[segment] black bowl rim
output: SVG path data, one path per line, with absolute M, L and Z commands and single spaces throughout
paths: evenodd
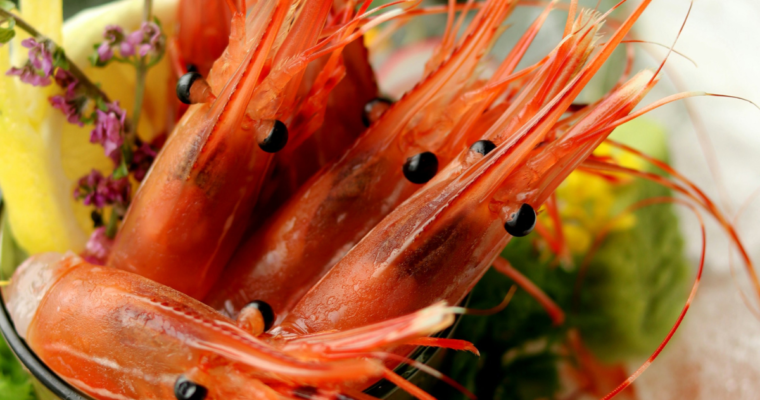
M 59 376 L 40 360 L 23 338 L 19 336 L 5 303 L 5 295 L 0 287 L 0 330 L 10 348 L 20 361 L 38 381 L 54 394 L 63 400 L 96 400 L 77 389 Z M 382 398 L 393 393 L 397 389 L 396 385 L 382 378 L 363 392 L 378 398 Z M 436 352 L 445 350 L 441 348 L 420 346 L 408 358 L 425 364 Z M 406 379 L 410 379 L 421 371 L 407 364 L 401 364 L 393 371 Z M 451 326 L 435 335 L 435 337 L 451 337 L 462 316 L 457 314 L 455 321 Z M 4 209 L 4 202 L 0 193 L 0 216 Z M 469 300 L 469 294 L 462 302 L 465 306 Z
M 4 289 L 0 289 L 0 307 L 2 310 L 0 313 L 0 330 L 10 348 L 22 363 L 37 380 L 54 394 L 64 400 L 94 400 L 65 381 L 52 371 L 48 366 L 44 364 L 23 339 L 19 335 L 11 318 L 5 303 Z M 0 215 L 4 209 L 4 202 L 0 197 Z

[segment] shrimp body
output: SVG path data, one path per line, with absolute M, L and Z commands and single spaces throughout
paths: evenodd
M 318 129 L 299 145 L 287 147 L 275 156 L 272 172 L 263 189 L 254 217 L 270 215 L 286 201 L 310 178 L 319 170 L 345 153 L 366 128 L 362 120 L 364 105 L 378 96 L 378 89 L 373 70 L 369 63 L 368 52 L 363 43 L 363 36 L 346 45 L 340 54 L 340 58 L 336 60 L 335 53 L 326 55 L 311 63 L 306 69 L 300 90 L 307 93 L 318 79 L 321 71 L 328 67 L 333 73 L 329 80 L 334 87 L 321 93 L 310 93 L 314 103 L 321 104 L 308 118 L 304 115 L 297 118 L 309 120 L 311 125 L 319 125 Z M 334 2 L 330 17 L 335 19 L 341 16 L 341 10 L 337 10 Z M 333 25 L 328 23 L 327 29 Z M 334 67 L 328 66 L 332 62 Z
M 454 304 L 464 298 L 511 238 L 504 226 L 525 203 L 535 208 L 543 203 L 564 178 L 587 157 L 612 129 L 605 126 L 628 114 L 656 82 L 651 72 L 644 71 L 610 94 L 560 138 L 549 136 L 574 99 L 626 32 L 622 27 L 600 50 L 583 70 L 554 96 L 552 100 L 488 155 L 461 154 L 461 158 L 477 159 L 464 171 L 430 183 L 385 218 L 338 262 L 293 308 L 275 332 L 300 334 L 330 329 L 349 329 L 373 321 L 380 321 L 420 309 L 441 299 Z M 630 26 L 646 4 L 642 4 L 623 27 Z
M 210 93 L 204 102 L 191 106 L 162 150 L 131 204 L 108 261 L 108 265 L 140 274 L 197 298 L 202 298 L 211 286 L 243 235 L 274 156 L 259 146 L 274 131 L 277 124 L 286 123 L 303 110 L 293 103 L 305 64 L 304 54 L 316 41 L 330 5 L 330 1 L 300 2 L 301 13 L 286 0 L 257 2 L 247 18 L 238 13 L 234 15 L 229 46 L 215 63 L 208 80 Z M 289 134 L 292 139 L 314 131 L 295 129 Z M 291 35 L 299 37 L 298 41 L 287 41 Z M 294 13 L 305 17 L 293 20 Z
M 484 273 L 511 238 L 503 224 L 524 204 L 537 206 L 543 203 L 559 182 L 596 147 L 589 143 L 577 147 L 573 142 L 574 132 L 532 151 L 533 143 L 518 145 L 511 151 L 505 146 L 494 151 L 492 156 L 484 157 L 470 170 L 451 181 L 428 186 L 388 216 L 364 238 L 316 285 L 295 306 L 280 328 L 285 332 L 305 333 L 330 329 L 348 329 L 374 321 L 380 321 L 420 309 L 441 300 L 454 303 L 462 300 Z M 619 101 L 614 110 L 593 118 L 597 123 L 588 122 L 592 131 L 599 127 L 599 122 L 626 115 L 647 91 L 653 73 L 646 71 L 635 78 L 613 98 Z M 509 165 L 517 157 L 524 159 L 516 166 Z M 531 132 L 524 140 L 537 136 L 538 132 Z
M 452 322 L 451 312 L 440 306 L 418 315 L 407 316 L 388 326 L 362 329 L 346 336 L 330 334 L 300 339 L 291 343 L 267 337 L 258 338 L 236 327 L 233 322 L 201 303 L 179 292 L 129 272 L 89 264 L 75 256 L 49 253 L 31 258 L 18 269 L 8 292 L 9 309 L 19 331 L 41 359 L 61 377 L 97 399 L 175 399 L 174 389 L 179 379 L 189 380 L 208 389 L 207 399 L 291 398 L 300 386 L 312 386 L 319 393 L 341 393 L 387 373 L 379 360 L 353 357 L 340 357 L 341 353 L 373 350 L 399 344 L 446 327 Z M 359 343 L 346 338 L 359 338 Z
M 231 28 L 232 11 L 226 2 L 221 0 L 181 0 L 178 5 L 177 12 L 178 27 L 175 41 L 172 43 L 176 47 L 183 71 L 189 66 L 193 66 L 202 75 L 207 76 L 215 60 L 221 56 L 228 44 L 228 40 Z
M 445 164 L 462 149 L 445 145 L 454 123 L 469 110 L 469 104 L 461 100 L 470 87 L 466 85 L 487 48 L 492 42 L 498 27 L 514 7 L 514 2 L 488 1 L 478 14 L 483 23 L 467 34 L 462 42 L 452 54 L 413 90 L 390 108 L 368 129 L 342 157 L 321 170 L 284 204 L 270 220 L 249 239 L 243 242 L 205 301 L 213 307 L 233 317 L 252 300 L 266 300 L 279 316 L 290 307 L 354 245 L 384 217 L 421 187 L 404 177 L 403 166 L 408 158 L 426 151 L 435 153 L 439 163 Z

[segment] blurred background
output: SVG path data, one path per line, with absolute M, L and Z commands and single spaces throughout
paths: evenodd
M 760 391 L 760 323 L 742 301 L 737 286 L 748 290 L 741 264 L 733 257 L 738 273 L 733 279 L 729 268 L 732 256 L 725 234 L 714 222 L 707 220 L 708 240 L 707 266 L 698 295 L 677 337 L 648 371 L 636 382 L 637 397 L 643 399 L 755 399 Z M 760 110 L 745 102 L 730 99 L 702 97 L 666 106 L 652 113 L 651 118 L 666 128 L 673 166 L 707 192 L 728 215 L 735 216 L 741 236 L 753 259 L 760 260 L 760 230 L 754 228 L 760 220 L 760 200 L 750 201 L 760 184 Z M 760 24 L 760 2 L 753 0 L 701 0 L 696 2 L 675 48 L 692 59 L 698 66 L 683 57 L 672 55 L 668 61 L 665 77 L 643 104 L 682 91 L 701 91 L 738 96 L 760 103 Z M 689 0 L 655 0 L 636 25 L 635 38 L 671 46 L 692 4 Z M 564 12 L 556 11 L 552 15 L 525 59 L 525 63 L 532 63 L 557 44 L 566 16 Z M 519 8 L 510 19 L 511 27 L 493 49 L 497 57 L 505 53 L 540 11 L 534 7 Z M 699 258 L 701 242 L 698 220 L 686 210 L 678 210 L 682 232 L 686 240 L 687 258 L 695 265 Z M 443 31 L 443 17 L 424 17 L 424 23 L 394 37 L 394 42 L 402 46 Z M 621 51 L 582 96 L 593 98 L 613 80 L 623 56 Z M 638 44 L 637 49 L 637 67 L 656 67 L 668 51 L 650 44 Z M 109 2 L 102 0 L 64 0 L 64 15 L 66 19 L 83 9 Z M 405 83 L 381 76 L 381 80 L 389 81 L 386 91 L 391 92 Z M 600 10 L 608 10 L 616 2 L 602 0 Z M 632 0 L 619 15 L 624 15 L 638 1 Z M 598 1 L 588 0 L 580 4 L 593 8 Z M 415 74 L 413 66 L 409 66 L 407 78 Z M 640 363 L 631 362 L 629 370 L 634 371 Z

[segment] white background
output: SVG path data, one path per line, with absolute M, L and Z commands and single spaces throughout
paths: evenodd
M 760 324 L 743 304 L 729 272 L 728 243 L 725 234 L 711 222 L 708 237 L 709 243 L 707 268 L 699 293 L 675 341 L 640 379 L 637 388 L 640 399 L 760 399 Z M 735 95 L 760 103 L 760 0 L 696 0 L 691 15 L 675 48 L 695 60 L 698 68 L 676 56 L 668 63 L 685 84 L 687 89 Z M 698 98 L 691 102 L 696 113 L 700 116 L 717 158 L 733 213 L 760 185 L 760 111 L 748 104 L 733 100 L 713 98 Z M 694 130 L 683 105 L 666 107 L 656 114 L 657 120 L 668 125 L 674 166 L 719 201 L 718 187 L 713 179 Z M 642 39 L 671 44 L 689 7 L 689 0 L 655 0 L 637 24 L 637 35 Z M 751 256 L 757 263 L 760 259 L 760 200 L 753 202 L 740 218 L 739 231 Z M 700 250 L 699 228 L 695 218 L 685 211 L 681 213 L 684 234 L 687 238 L 689 259 L 696 261 Z M 655 96 L 671 95 L 676 89 L 664 78 Z

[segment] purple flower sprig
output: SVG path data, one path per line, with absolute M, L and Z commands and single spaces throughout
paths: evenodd
M 22 19 L 0 7 L 0 24 L 8 20 L 10 28 L 17 27 L 32 35 L 20 44 L 28 50 L 28 60 L 21 68 L 12 68 L 5 74 L 19 77 L 23 82 L 36 86 L 47 86 L 53 83 L 64 89 L 63 93 L 52 96 L 48 99 L 52 107 L 60 110 L 66 117 L 68 122 L 77 125 L 93 124 L 89 141 L 103 146 L 105 154 L 114 161 L 115 169 L 111 175 L 106 176 L 94 170 L 79 180 L 73 194 L 75 198 L 96 209 L 91 213 L 96 228 L 102 225 L 103 207 L 110 206 L 113 210 L 105 231 L 108 240 L 115 236 L 118 220 L 123 218 L 129 205 L 131 186 L 129 175 L 139 182 L 144 178 L 156 155 L 156 148 L 141 142 L 131 128 L 137 126 L 139 112 L 135 112 L 135 117 L 131 124 L 127 122 L 127 112 L 119 106 L 119 101 L 111 101 L 99 86 L 90 81 L 78 67 L 67 59 L 63 49 Z M 102 49 L 110 49 L 113 44 L 118 43 L 122 52 L 137 57 L 138 72 L 144 73 L 148 63 L 157 63 L 163 54 L 164 40 L 158 20 L 154 23 L 144 23 L 140 30 L 125 36 L 120 29 L 107 30 L 106 41 L 110 44 Z M 136 98 L 141 98 L 144 84 L 137 87 Z M 0 39 L 4 39 L 3 32 L 0 26 Z M 138 102 L 135 109 L 142 108 Z
M 12 76 L 17 76 L 24 82 L 36 86 L 47 86 L 51 84 L 51 76 L 53 75 L 54 67 L 53 53 L 50 49 L 50 46 L 45 42 L 39 42 L 34 38 L 28 38 L 20 42 L 22 46 L 28 49 L 28 60 L 22 68 L 12 67 L 5 75 Z
M 113 238 L 108 236 L 107 227 L 99 227 L 94 230 L 89 239 L 81 256 L 89 263 L 97 265 L 106 265 L 107 259 L 113 246 L 114 242 Z
M 131 188 L 131 184 L 128 177 L 116 178 L 112 176 L 103 176 L 101 172 L 93 169 L 90 173 L 81 178 L 78 182 L 78 186 L 74 191 L 74 197 L 83 202 L 83 204 L 95 207 L 98 218 L 102 215 L 102 209 L 107 206 L 112 207 L 112 212 L 106 230 L 106 234 L 110 239 L 115 236 L 118 220 L 122 219 L 126 213 L 130 202 Z
M 126 33 L 123 28 L 117 25 L 107 25 L 103 33 L 104 41 L 94 45 L 94 52 L 90 57 L 90 61 L 93 66 L 104 66 L 113 61 L 131 64 L 137 67 L 148 58 L 145 66 L 149 68 L 160 61 L 165 51 L 166 40 L 160 23 L 157 18 L 150 22 L 143 22 L 140 28 L 130 33 Z
M 28 49 L 28 60 L 22 67 L 12 67 L 5 75 L 18 76 L 23 82 L 38 86 L 48 86 L 53 80 L 63 88 L 73 92 L 75 86 L 78 93 L 86 94 L 88 98 L 99 99 L 105 102 L 110 102 L 107 95 L 98 86 L 91 82 L 77 66 L 69 61 L 63 49 L 54 42 L 42 34 L 19 16 L 13 14 L 0 6 L 0 21 L 9 21 L 11 28 L 18 28 L 28 33 L 31 37 L 22 41 L 21 45 Z M 15 29 L 11 35 L 15 36 Z M 77 84 L 69 87 L 73 82 Z M 69 98 L 69 104 L 73 100 Z

